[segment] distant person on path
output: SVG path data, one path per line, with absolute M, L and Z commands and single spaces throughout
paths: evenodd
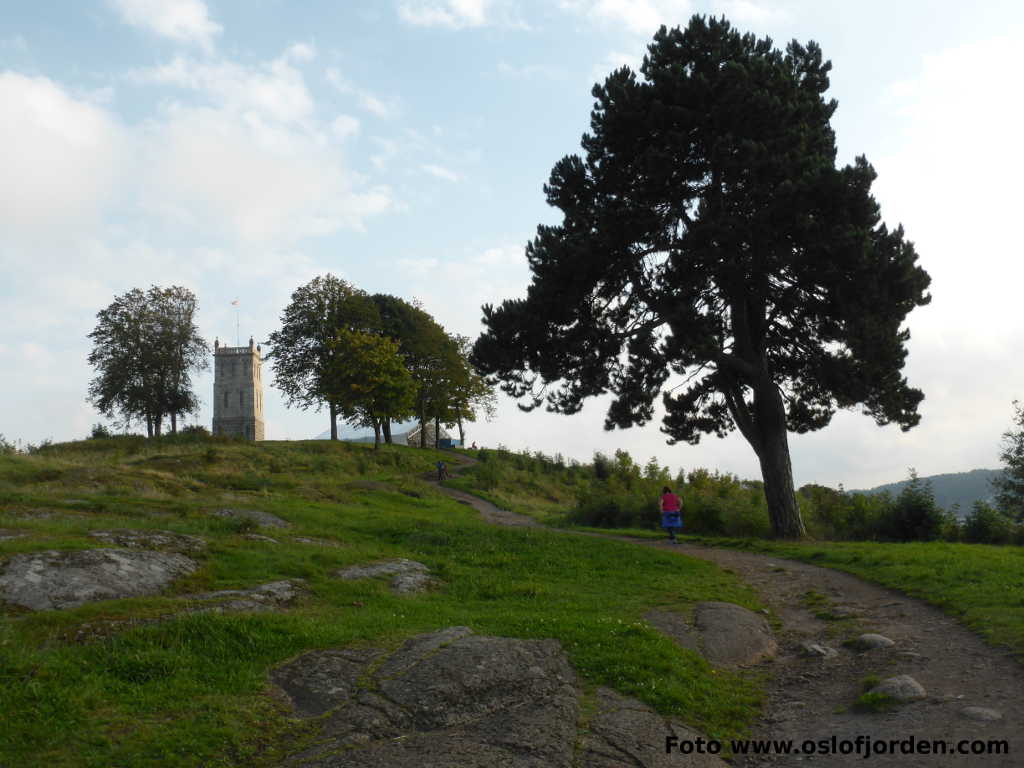
M 660 507 L 662 515 L 662 527 L 668 532 L 669 540 L 674 543 L 678 543 L 676 536 L 676 532 L 681 529 L 682 525 L 681 502 L 678 496 L 673 493 L 669 487 L 665 486 L 662 491 L 660 502 Z
M 478 450 L 478 447 L 475 441 L 471 444 L 471 450 Z
M 438 482 L 440 482 L 448 477 L 448 473 L 446 465 L 444 461 L 440 460 L 436 464 L 437 472 L 437 476 Z

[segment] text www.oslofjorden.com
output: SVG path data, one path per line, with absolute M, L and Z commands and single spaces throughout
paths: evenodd
M 829 756 L 834 755 L 855 755 L 868 759 L 875 756 L 922 755 L 1009 755 L 1009 744 L 1007 740 L 964 739 L 956 741 L 919 738 L 912 735 L 901 739 L 880 739 L 861 735 L 852 739 L 832 737 L 799 741 L 790 739 L 769 740 L 741 739 L 728 741 L 733 755 L 758 754 L 780 754 Z M 666 736 L 665 753 L 718 755 L 724 752 L 724 742 L 714 739 L 681 739 L 675 736 Z

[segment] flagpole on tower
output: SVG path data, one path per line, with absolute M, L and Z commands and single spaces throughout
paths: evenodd
M 236 346 L 240 346 L 240 333 L 239 329 L 240 325 L 239 316 L 239 300 L 236 298 L 230 303 L 235 307 L 236 311 Z

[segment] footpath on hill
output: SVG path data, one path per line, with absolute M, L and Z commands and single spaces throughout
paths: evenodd
M 737 755 L 731 764 L 740 768 L 756 766 L 892 766 L 911 767 L 1024 766 L 1024 669 L 1009 652 L 992 647 L 948 615 L 922 602 L 839 571 L 767 555 L 692 544 L 575 532 L 653 547 L 708 560 L 740 576 L 756 590 L 774 622 L 779 648 L 776 658 L 766 666 L 770 676 L 762 719 L 753 727 L 750 739 L 775 742 L 768 754 Z M 853 705 L 871 683 L 908 675 L 924 689 L 911 691 L 912 700 L 883 711 L 865 711 Z M 543 527 L 530 517 L 502 509 L 472 494 L 438 485 L 441 491 L 479 511 L 484 520 L 497 525 Z M 881 647 L 856 646 L 842 641 L 865 634 L 889 639 L 864 641 Z M 815 741 L 811 755 L 805 742 Z

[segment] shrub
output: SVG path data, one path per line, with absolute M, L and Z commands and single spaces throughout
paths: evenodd
M 114 436 L 113 435 L 107 426 L 101 423 L 97 423 L 92 426 L 90 434 L 88 439 L 108 439 Z
M 929 541 L 939 538 L 948 522 L 946 513 L 937 506 L 930 485 L 921 481 L 914 470 L 911 470 L 909 484 L 902 489 L 889 510 L 880 521 L 880 532 L 884 537 L 898 541 Z
M 983 501 L 976 501 L 964 521 L 962 529 L 963 540 L 972 543 L 1005 544 L 1013 540 L 1015 531 L 1012 521 L 1004 514 Z

